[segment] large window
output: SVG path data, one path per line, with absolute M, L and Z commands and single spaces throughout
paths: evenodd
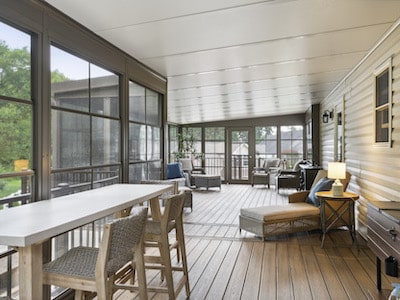
M 392 87 L 391 83 L 392 79 L 392 68 L 391 59 L 388 59 L 382 66 L 375 70 L 374 74 L 375 78 L 375 144 L 380 145 L 391 146 L 391 130 L 392 126 L 391 122 L 392 118 L 391 112 L 392 96 Z
M 177 160 L 176 155 L 179 151 L 179 141 L 178 137 L 179 135 L 177 126 L 170 125 L 169 128 L 169 162 L 173 162 Z
M 120 127 L 119 98 L 119 76 L 71 54 L 52 45 L 51 50 L 51 103 L 52 107 L 51 134 L 52 155 L 51 159 L 52 175 L 52 197 L 77 192 L 119 182 L 120 172 Z
M 161 127 L 162 123 L 161 95 L 134 82 L 130 82 L 129 85 L 129 183 L 138 183 L 143 180 L 152 179 L 158 179 L 162 178 L 161 141 Z
M 32 186 L 34 177 L 32 156 L 33 148 L 33 112 L 34 104 L 31 93 L 31 36 L 0 21 L 0 210 L 27 203 L 32 201 Z M 0 245 L 0 283 L 0 298 L 14 299 L 18 296 L 12 276 L 17 267 L 16 250 Z
M 203 154 L 202 149 L 202 127 L 183 127 L 182 129 L 180 141 L 180 151 L 183 151 L 184 156 L 192 158 L 193 163 L 194 167 L 201 167 L 202 165 Z
M 226 179 L 225 178 L 225 127 L 206 127 L 205 130 L 205 151 L 204 155 L 205 161 L 205 168 L 206 174 L 215 175 L 220 175 L 222 180 Z
M 255 127 L 256 155 L 256 166 L 259 167 L 263 166 L 265 160 L 268 159 L 277 157 L 277 126 L 264 126 L 262 127 Z
M 32 124 L 33 108 L 33 103 L 31 99 L 31 36 L 19 30 L 0 22 L 0 209 L 17 204 L 13 201 L 15 200 L 17 203 L 31 201 L 30 186 L 33 173 L 29 171 L 32 167 L 32 144 L 33 128 Z
M 285 160 L 287 168 L 292 168 L 297 161 L 303 159 L 303 126 L 280 126 L 281 134 L 281 159 Z

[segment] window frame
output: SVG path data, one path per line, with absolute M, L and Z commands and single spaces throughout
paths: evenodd
M 392 100 L 393 96 L 392 83 L 392 57 L 390 57 L 376 68 L 373 73 L 373 82 L 374 80 L 373 89 L 373 101 L 374 120 L 373 122 L 374 140 L 373 142 L 374 146 L 385 147 L 391 147 L 392 141 Z M 388 89 L 387 102 L 378 106 L 378 94 L 377 90 L 378 86 L 377 81 L 379 76 L 383 75 L 387 70 L 388 74 Z M 388 129 L 387 140 L 383 141 L 377 141 L 377 126 L 384 123 L 378 123 L 377 113 L 387 110 L 388 117 L 387 127 Z

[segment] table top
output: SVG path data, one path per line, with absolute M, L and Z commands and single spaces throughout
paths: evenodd
M 76 228 L 124 209 L 151 199 L 169 190 L 173 187 L 169 185 L 145 184 L 116 184 L 96 189 L 36 202 L 20 206 L 2 210 L 0 212 L 0 245 L 17 246 L 23 247 L 44 241 L 52 237 Z
M 318 197 L 324 198 L 328 198 L 333 200 L 338 199 L 336 200 L 344 199 L 348 199 L 355 200 L 359 199 L 359 195 L 355 193 L 349 192 L 343 192 L 343 195 L 341 196 L 334 196 L 332 195 L 332 191 L 319 191 L 321 192 L 317 192 L 316 195 Z

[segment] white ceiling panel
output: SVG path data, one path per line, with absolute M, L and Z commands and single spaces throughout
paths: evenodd
M 162 1 L 116 0 L 112 1 L 100 0 L 47 0 L 50 4 L 158 72 L 168 78 L 168 118 L 170 122 L 181 124 L 297 113 L 304 113 L 312 103 L 320 103 L 332 90 L 375 44 L 379 38 L 400 18 L 400 0 L 280 0 L 260 1 L 238 0 L 178 0 Z
M 343 54 L 343 45 L 346 45 L 346 49 L 347 53 L 359 53 L 364 54 L 376 40 L 377 36 L 381 36 L 387 29 L 388 25 L 385 24 L 367 28 L 364 27 L 344 30 L 340 32 L 331 32 L 296 38 L 274 40 L 248 44 L 237 47 L 231 47 L 193 52 L 184 54 L 175 54 L 159 57 L 141 59 L 145 64 L 152 68 L 161 67 L 162 72 L 169 75 L 169 77 L 208 71 L 213 70 L 218 71 L 233 68 L 275 63 L 279 63 L 287 61 Z M 354 35 L 359 38 L 353 39 Z

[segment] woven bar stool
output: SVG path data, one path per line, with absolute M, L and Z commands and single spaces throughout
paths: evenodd
M 123 218 L 116 219 L 104 226 L 102 240 L 99 248 L 87 247 L 79 247 L 73 248 L 60 257 L 43 265 L 43 284 L 52 285 L 75 289 L 75 299 L 83 299 L 87 292 L 97 293 L 98 300 L 111 300 L 114 291 L 118 289 L 139 290 L 140 299 L 147 299 L 146 280 L 144 268 L 143 247 L 143 238 L 145 224 L 147 216 L 147 208 L 134 208 L 130 216 Z M 138 272 L 138 287 L 132 287 L 131 285 L 117 284 L 115 281 L 116 273 L 125 265 L 129 262 L 135 266 Z
M 184 192 L 180 192 L 179 194 L 171 196 L 166 199 L 165 209 L 160 221 L 150 220 L 147 221 L 145 232 L 145 247 L 158 247 L 160 255 L 145 255 L 145 269 L 156 269 L 161 270 L 161 278 L 166 280 L 167 287 L 147 287 L 148 291 L 168 293 L 170 299 L 176 299 L 176 295 L 178 295 L 181 289 L 185 286 L 187 297 L 190 293 L 185 244 L 183 226 L 183 209 L 185 198 Z M 170 251 L 175 248 L 178 250 L 178 264 L 172 266 Z M 182 275 L 175 289 L 174 287 L 173 272 L 182 272 Z M 170 242 L 169 233 L 175 230 L 176 236 L 176 241 Z

